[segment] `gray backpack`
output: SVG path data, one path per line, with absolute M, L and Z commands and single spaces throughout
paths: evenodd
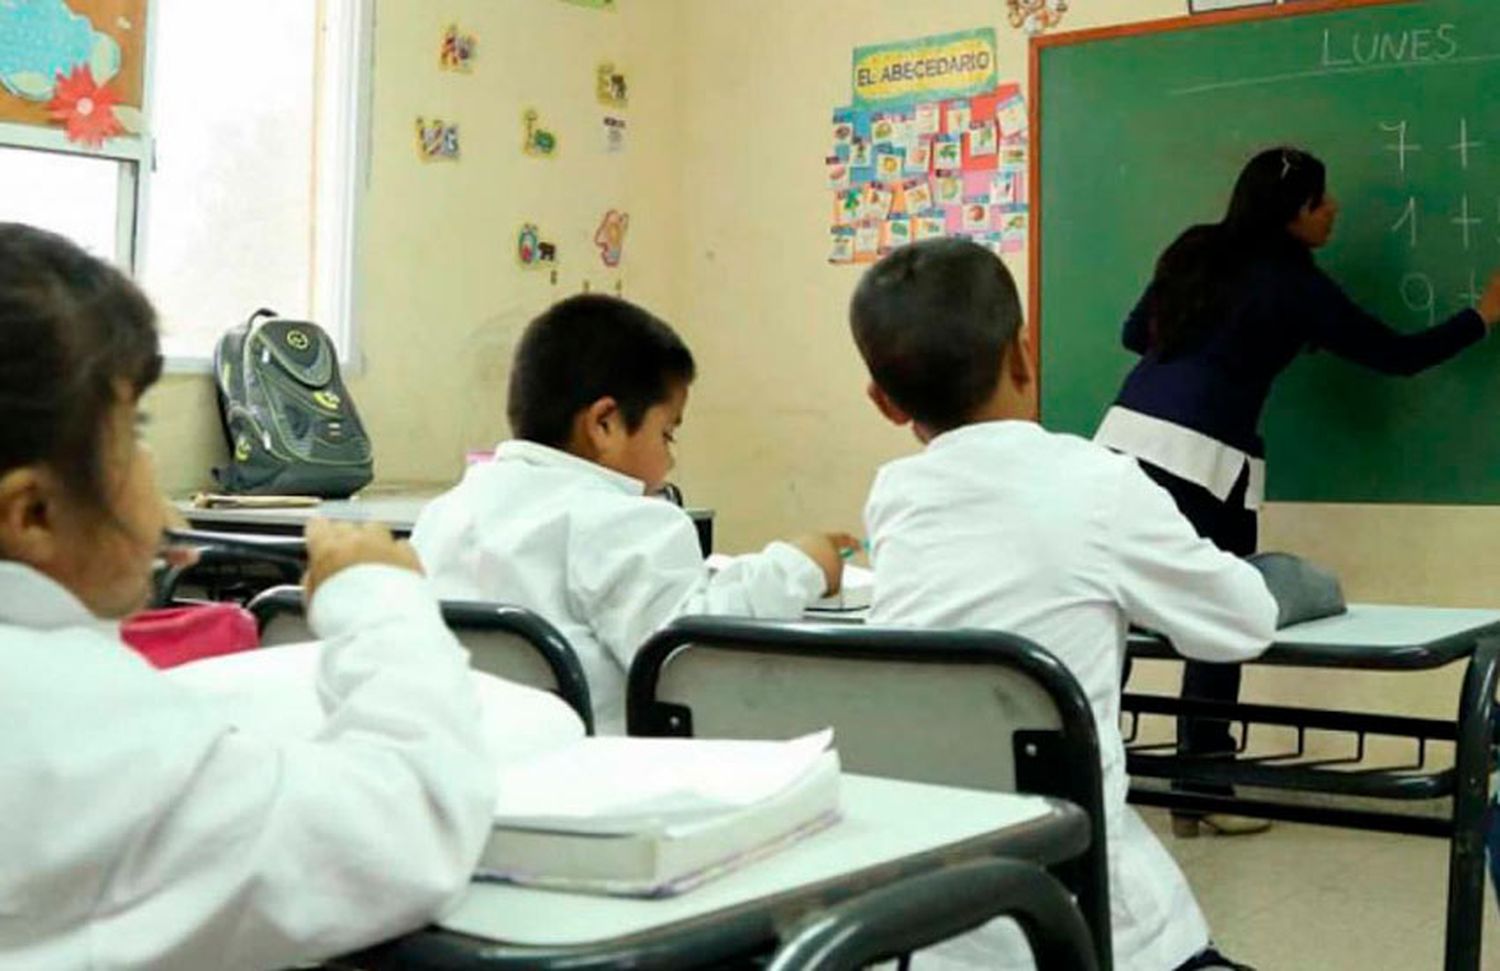
M 229 449 L 229 463 L 213 471 L 220 488 L 227 493 L 313 495 L 328 498 L 345 498 L 367 485 L 373 477 L 372 446 L 339 374 L 336 350 L 325 332 L 314 323 L 280 319 L 273 311 L 262 309 L 221 337 L 214 351 L 214 368 L 218 402 Z

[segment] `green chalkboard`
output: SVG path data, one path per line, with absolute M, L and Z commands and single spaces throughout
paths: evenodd
M 1500 1 L 1428 0 L 1242 19 L 1200 16 L 1121 36 L 1080 35 L 1046 38 L 1033 49 L 1038 201 L 1032 314 L 1040 330 L 1043 423 L 1055 430 L 1091 435 L 1135 358 L 1120 347 L 1120 326 L 1148 280 L 1159 251 L 1189 224 L 1219 220 L 1240 167 L 1256 150 L 1284 143 L 1306 148 L 1328 163 L 1330 188 L 1343 207 L 1334 238 L 1318 261 L 1357 301 L 1398 329 L 1415 330 L 1471 304 L 1492 267 L 1500 266 Z M 1500 335 L 1416 378 L 1386 378 L 1325 354 L 1305 354 L 1280 378 L 1265 415 L 1269 497 L 1289 501 L 1500 503 Z

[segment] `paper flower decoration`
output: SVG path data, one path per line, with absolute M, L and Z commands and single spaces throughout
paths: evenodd
M 106 138 L 122 134 L 125 128 L 115 114 L 115 107 L 119 102 L 119 96 L 105 84 L 96 83 L 91 69 L 86 65 L 79 65 L 67 76 L 58 75 L 54 95 L 47 105 L 52 120 L 64 124 L 68 140 L 98 148 Z

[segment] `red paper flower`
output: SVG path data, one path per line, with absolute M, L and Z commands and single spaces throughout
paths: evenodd
M 106 85 L 100 85 L 95 82 L 90 66 L 78 64 L 66 78 L 59 71 L 54 96 L 47 106 L 53 120 L 65 124 L 67 139 L 97 148 L 101 146 L 105 138 L 123 134 L 124 128 L 112 110 L 121 98 Z

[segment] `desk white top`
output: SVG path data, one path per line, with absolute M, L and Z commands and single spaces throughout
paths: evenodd
M 424 506 L 437 495 L 433 493 L 382 496 L 365 499 L 325 500 L 312 507 L 264 508 L 196 508 L 189 500 L 178 500 L 173 504 L 195 524 L 299 526 L 315 516 L 341 521 L 354 522 L 377 521 L 395 528 L 411 529 Z
M 1294 625 L 1277 632 L 1277 645 L 1335 646 L 1352 645 L 1375 648 L 1388 648 L 1421 646 L 1500 623 L 1500 610 L 1465 609 L 1394 605 L 1350 604 L 1346 614 Z
M 1058 811 L 1040 797 L 970 790 L 845 774 L 842 779 L 842 821 L 772 856 L 676 897 L 650 900 L 549 891 L 504 884 L 476 883 L 440 925 L 450 930 L 515 945 L 537 947 L 578 946 L 629 937 L 905 858 L 926 853 L 1038 820 Z
M 1406 605 L 1349 604 L 1346 614 L 1293 625 L 1278 631 L 1274 643 L 1279 646 L 1322 647 L 1357 646 L 1371 648 L 1401 648 L 1420 647 L 1449 638 L 1463 635 L 1500 623 L 1500 610 L 1434 607 Z M 817 622 L 862 623 L 866 621 L 868 610 L 837 612 L 809 609 L 804 614 L 804 619 Z
M 368 497 L 343 500 L 324 500 L 316 506 L 267 509 L 221 508 L 197 508 L 188 500 L 175 500 L 174 504 L 194 525 L 202 527 L 265 526 L 298 527 L 314 516 L 335 520 L 351 522 L 380 522 L 399 532 L 411 530 L 424 506 L 440 493 L 435 492 L 375 494 Z M 713 519 L 713 510 L 690 507 L 687 511 L 694 520 Z

